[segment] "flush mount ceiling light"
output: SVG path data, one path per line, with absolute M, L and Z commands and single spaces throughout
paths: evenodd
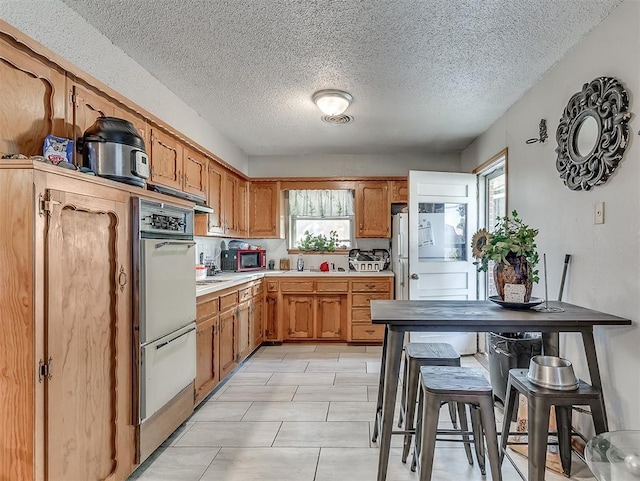
M 325 89 L 317 92 L 313 94 L 312 99 L 317 106 L 325 115 L 332 116 L 337 116 L 345 112 L 353 98 L 349 93 L 343 91 L 332 89 Z

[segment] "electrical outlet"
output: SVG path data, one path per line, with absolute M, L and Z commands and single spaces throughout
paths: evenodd
M 594 224 L 604 224 L 604 202 L 596 202 L 594 208 Z

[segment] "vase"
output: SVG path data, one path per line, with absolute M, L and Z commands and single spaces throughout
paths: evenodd
M 504 288 L 505 284 L 525 284 L 525 293 L 524 302 L 529 302 L 531 297 L 532 287 L 532 283 L 529 276 L 530 268 L 527 260 L 523 256 L 507 256 L 508 263 L 496 263 L 494 267 L 494 281 L 499 297 L 504 300 Z

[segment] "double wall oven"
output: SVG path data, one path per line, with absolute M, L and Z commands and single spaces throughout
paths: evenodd
M 193 210 L 140 198 L 133 200 L 133 216 L 136 233 L 133 246 L 135 279 L 134 310 L 134 338 L 138 339 L 136 356 L 135 391 L 138 395 L 133 409 L 138 422 L 138 462 L 142 461 L 157 448 L 169 434 L 183 422 L 193 409 L 193 386 L 196 370 L 196 347 L 195 244 L 193 236 Z

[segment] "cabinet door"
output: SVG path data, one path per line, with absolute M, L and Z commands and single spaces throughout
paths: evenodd
M 359 182 L 356 191 L 356 219 L 358 227 L 356 237 L 364 238 L 369 237 L 381 238 L 390 237 L 391 210 L 388 193 L 388 183 L 384 181 Z
M 160 185 L 174 189 L 178 191 L 182 190 L 182 171 L 183 149 L 181 143 L 175 138 L 157 129 L 152 129 L 151 134 L 151 177 L 150 181 L 154 184 Z
M 45 281 L 46 317 L 46 355 L 49 373 L 46 390 L 46 470 L 48 480 L 103 480 L 107 478 L 124 479 L 129 473 L 133 460 L 131 405 L 131 335 L 130 262 L 129 247 L 130 239 L 128 207 L 125 203 L 49 190 L 53 207 L 49 214 L 46 238 L 46 277 Z
M 217 340 L 217 330 L 218 318 L 217 316 L 196 324 L 196 368 L 195 391 L 195 400 L 197 404 L 208 395 L 218 381 L 218 364 L 216 358 L 218 351 L 216 344 Z
M 313 338 L 314 334 L 314 296 L 287 295 L 283 297 L 284 303 L 284 314 L 283 312 L 285 332 L 284 339 L 298 339 Z
M 237 309 L 237 325 L 238 329 L 237 334 L 237 343 L 238 361 L 242 361 L 251 351 L 251 341 L 250 318 L 251 302 L 247 301 L 240 304 Z
M 77 84 L 74 84 L 72 97 L 73 103 L 73 139 L 77 141 L 78 138 L 82 137 L 85 131 L 89 127 L 101 116 L 115 116 L 115 105 L 109 100 Z M 76 164 L 82 165 L 82 156 L 76 152 Z
M 248 189 L 248 183 L 246 180 L 237 178 L 236 186 L 237 190 L 236 203 L 236 211 L 235 215 L 237 224 L 237 230 L 236 235 L 246 238 L 248 235 L 249 226 L 248 225 L 248 202 L 249 198 Z
M 408 203 L 408 181 L 404 180 L 395 180 L 391 182 L 391 190 L 390 199 L 391 203 Z
M 190 148 L 185 147 L 183 151 L 183 181 L 182 190 L 185 192 L 206 200 L 207 180 L 207 159 L 201 154 Z
M 211 234 L 220 234 L 224 233 L 224 215 L 223 204 L 225 199 L 224 195 L 225 179 L 225 174 L 223 169 L 214 161 L 210 160 L 208 164 L 208 196 L 207 194 L 208 205 L 214 212 L 208 215 L 208 221 L 207 232 Z
M 317 296 L 317 312 L 316 316 L 317 322 L 317 330 L 316 337 L 326 339 L 346 339 L 344 326 L 346 325 L 347 305 L 347 295 L 341 296 Z
M 224 379 L 237 365 L 236 356 L 236 318 L 235 309 L 220 313 L 219 330 L 219 353 L 220 379 Z
M 250 186 L 249 207 L 249 237 L 254 238 L 280 238 L 279 223 L 279 202 L 280 190 L 277 182 L 252 182 Z
M 282 341 L 282 336 L 279 329 L 279 325 L 278 292 L 270 292 L 266 294 L 265 303 L 265 316 L 264 322 L 265 326 L 264 333 L 264 339 L 267 341 Z
M 263 305 L 264 305 L 262 296 L 253 298 L 251 318 L 251 349 L 254 349 L 262 343 L 263 339 L 263 334 L 264 330 L 263 325 Z
M 237 212 L 235 204 L 237 199 L 237 186 L 238 178 L 233 174 L 229 172 L 225 172 L 224 180 L 223 199 L 223 212 L 224 210 L 223 220 L 224 232 L 229 235 L 233 236 L 237 234 L 237 223 L 236 212 Z

